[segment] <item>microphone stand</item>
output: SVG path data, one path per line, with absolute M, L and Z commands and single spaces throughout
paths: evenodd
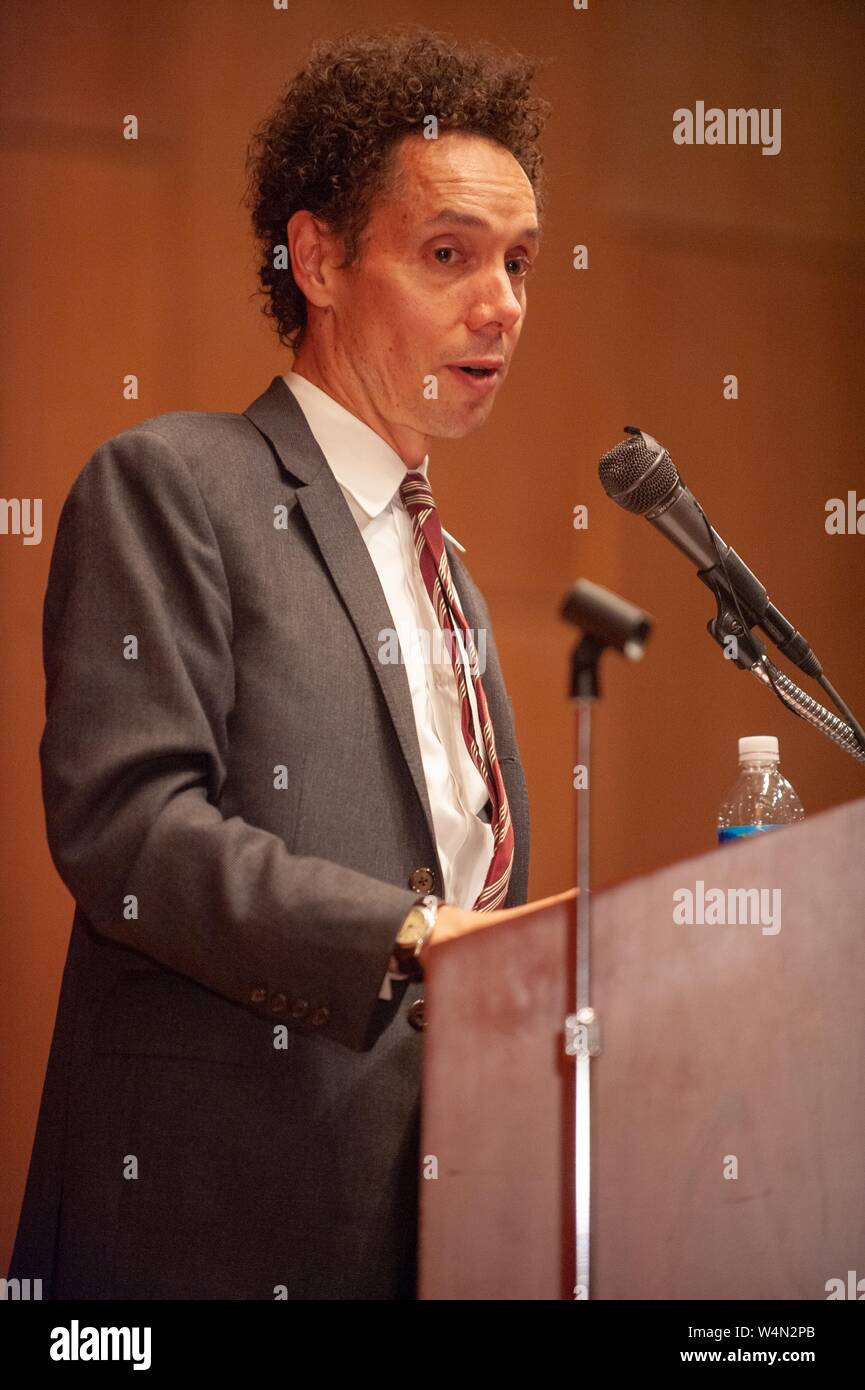
M 600 1053 L 599 1021 L 590 1003 L 590 813 L 592 705 L 600 693 L 598 666 L 600 656 L 609 644 L 597 637 L 586 634 L 574 649 L 571 660 L 570 697 L 575 703 L 575 747 L 577 764 L 585 770 L 586 777 L 576 818 L 575 850 L 578 892 L 576 898 L 576 1013 L 565 1018 L 565 1053 L 575 1057 L 574 1124 L 575 1138 L 574 1161 L 576 1281 L 575 1298 L 582 1300 L 589 1299 L 590 1279 L 590 1203 L 591 1185 L 590 1058 Z
M 649 614 L 610 591 L 581 578 L 564 598 L 559 615 L 584 633 L 571 654 L 570 697 L 575 706 L 574 750 L 578 767 L 586 774 L 575 820 L 575 853 L 578 890 L 576 897 L 576 946 L 575 1013 L 564 1018 L 565 1054 L 575 1058 L 574 1119 L 574 1172 L 575 1298 L 586 1301 L 590 1295 L 590 1231 L 591 1161 L 590 1060 L 601 1052 L 599 1019 L 590 1001 L 590 808 L 592 707 L 599 694 L 599 660 L 608 647 L 615 647 L 629 660 L 640 659 L 654 619 Z

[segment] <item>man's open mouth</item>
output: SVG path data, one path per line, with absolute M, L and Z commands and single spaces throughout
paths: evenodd
M 468 374 L 481 377 L 493 375 L 497 369 L 493 367 L 480 367 L 460 366 L 460 370 Z

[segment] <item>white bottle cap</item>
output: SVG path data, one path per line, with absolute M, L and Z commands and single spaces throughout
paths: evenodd
M 751 736 L 738 739 L 738 754 L 740 764 L 764 762 L 779 762 L 779 744 L 776 736 Z

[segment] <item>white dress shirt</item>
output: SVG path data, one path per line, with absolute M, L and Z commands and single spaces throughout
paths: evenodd
M 442 899 L 470 909 L 483 886 L 492 855 L 493 835 L 488 819 L 488 790 L 468 751 L 461 727 L 459 697 L 452 663 L 415 555 L 410 518 L 398 490 L 408 468 L 393 448 L 369 426 L 304 377 L 292 371 L 284 375 L 327 462 L 335 476 L 368 549 L 390 611 L 408 681 L 444 882 Z M 484 753 L 473 686 L 467 681 L 477 746 Z M 380 997 L 391 998 L 390 975 L 385 978 Z M 428 454 L 417 471 L 428 477 Z M 457 548 L 464 549 L 447 531 L 443 533 Z M 386 651 L 387 632 L 378 635 Z

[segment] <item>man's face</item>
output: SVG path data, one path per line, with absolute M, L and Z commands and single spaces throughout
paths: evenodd
M 329 390 L 393 445 L 411 463 L 430 437 L 459 438 L 483 425 L 506 375 L 521 332 L 526 310 L 526 274 L 538 251 L 537 210 L 531 183 L 510 152 L 485 138 L 451 132 L 434 141 L 411 135 L 402 141 L 395 154 L 401 175 L 397 193 L 377 201 L 363 237 L 359 262 L 349 269 L 330 273 L 331 309 L 324 341 L 316 343 L 312 353 Z M 502 364 L 489 378 L 474 377 L 452 364 L 488 357 Z M 295 366 L 302 371 L 303 349 Z

